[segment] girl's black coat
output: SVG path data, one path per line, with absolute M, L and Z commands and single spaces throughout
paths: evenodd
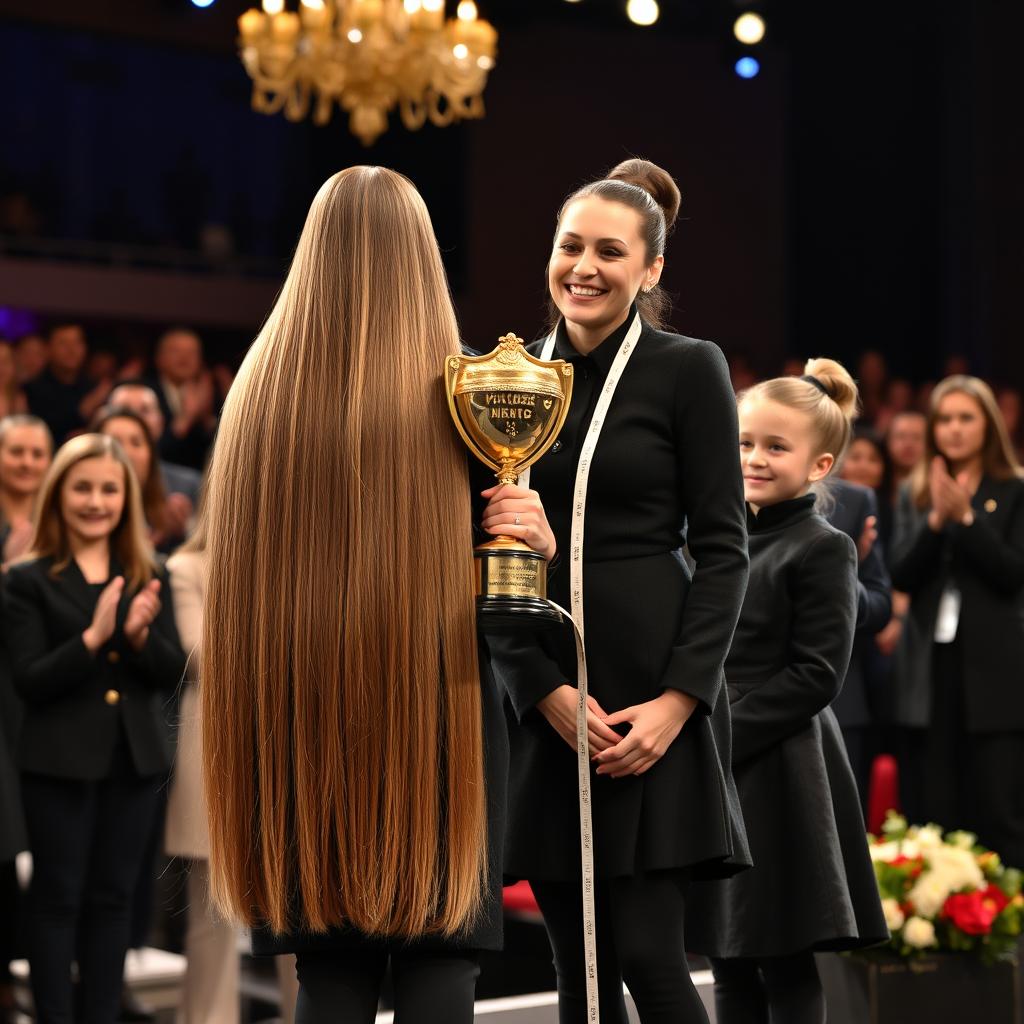
M 922 728 L 930 724 L 932 687 L 931 661 L 936 620 L 942 592 L 950 582 L 962 593 L 957 638 L 963 653 L 966 728 L 973 733 L 1024 731 L 1024 690 L 1014 679 L 1024 662 L 1024 479 L 998 480 L 985 476 L 971 502 L 975 520 L 971 526 L 948 525 L 936 533 L 927 526 L 927 509 L 917 510 L 906 487 L 900 494 L 891 561 L 893 584 L 912 598 L 897 656 L 895 719 L 901 725 Z
M 121 632 L 132 594 L 125 593 L 118 608 L 115 634 L 94 656 L 84 645 L 81 634 L 91 623 L 97 596 L 73 560 L 55 576 L 50 573 L 55 560 L 44 558 L 12 566 L 4 583 L 4 632 L 15 687 L 25 706 L 16 762 L 22 771 L 66 779 L 97 780 L 106 777 L 122 733 L 137 774 L 151 777 L 169 770 L 172 759 L 168 701 L 182 677 L 185 661 L 175 625 L 171 594 L 164 571 L 159 571 L 161 608 L 141 652 L 134 651 Z M 122 568 L 112 560 L 110 576 L 122 574 Z M 109 690 L 119 695 L 116 704 L 107 701 Z
M 653 699 L 670 687 L 697 697 L 698 708 L 661 760 L 644 775 L 617 779 L 592 774 L 596 863 L 599 877 L 625 876 L 644 871 L 690 869 L 698 874 L 727 875 L 750 862 L 730 764 L 730 725 L 722 671 L 746 583 L 747 555 L 734 397 L 723 355 L 714 344 L 644 327 L 608 412 L 590 473 L 584 544 L 584 604 L 590 692 L 610 712 Z M 559 685 L 577 680 L 572 630 L 566 625 L 552 633 L 491 639 L 495 670 L 510 695 L 510 798 L 505 870 L 509 876 L 543 880 L 569 880 L 580 876 L 576 754 L 535 708 L 536 702 Z M 633 317 L 585 358 L 576 353 L 560 327 L 554 356 L 572 361 L 576 375 L 573 399 L 557 444 L 532 468 L 531 487 L 538 491 L 558 542 L 560 566 L 549 573 L 550 598 L 568 609 L 572 494 L 581 446 L 600 390 Z M 697 566 L 693 579 L 680 551 L 686 541 Z
M 887 932 L 868 851 L 858 793 L 831 704 L 838 694 L 849 662 L 857 615 L 857 559 L 853 541 L 814 512 L 813 494 L 763 509 L 748 520 L 751 566 L 750 581 L 726 670 L 733 725 L 733 765 L 755 868 L 734 878 L 691 886 L 687 916 L 687 948 L 717 957 L 755 957 L 785 955 L 807 949 L 850 949 L 885 941 Z

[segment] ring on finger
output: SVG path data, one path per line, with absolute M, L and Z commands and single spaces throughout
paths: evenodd
M 515 515 L 514 521 L 514 525 L 519 526 L 521 522 L 521 520 L 520 516 L 517 512 Z

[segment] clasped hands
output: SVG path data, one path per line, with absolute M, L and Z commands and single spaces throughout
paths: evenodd
M 161 605 L 159 598 L 161 584 L 159 580 L 153 579 L 130 602 L 124 623 L 123 631 L 125 638 L 134 650 L 141 651 L 148 638 L 150 625 L 160 611 Z M 115 630 L 117 609 L 123 592 L 124 580 L 123 576 L 115 576 L 99 595 L 90 626 L 82 634 L 83 643 L 93 654 L 111 638 Z
M 659 697 L 608 715 L 590 694 L 587 698 L 587 725 L 591 759 L 597 766 L 596 773 L 616 778 L 644 774 L 664 755 L 696 708 L 697 699 L 678 690 L 666 689 Z M 577 745 L 576 729 L 578 689 L 564 683 L 538 702 L 537 707 L 551 725 L 574 750 Z M 632 728 L 624 738 L 611 727 L 628 723 Z
M 928 517 L 928 523 L 931 529 L 936 532 L 940 531 L 946 522 L 960 523 L 970 518 L 971 510 L 971 492 L 969 488 L 969 478 L 967 473 L 959 473 L 955 479 L 948 471 L 945 460 L 940 456 L 934 456 L 929 468 L 929 487 L 931 507 Z

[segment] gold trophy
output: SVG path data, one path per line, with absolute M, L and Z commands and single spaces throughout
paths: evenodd
M 500 339 L 498 347 L 488 355 L 473 357 L 448 357 L 445 364 L 445 385 L 450 411 L 460 435 L 476 457 L 493 470 L 501 483 L 516 484 L 520 473 L 539 459 L 553 443 L 566 417 L 574 381 L 572 366 L 562 360 L 544 362 L 527 353 L 521 339 L 510 333 Z M 543 556 L 515 538 L 500 536 L 475 548 L 477 608 L 482 627 L 502 629 L 538 625 L 553 625 L 561 622 L 561 616 L 547 601 L 547 567 Z

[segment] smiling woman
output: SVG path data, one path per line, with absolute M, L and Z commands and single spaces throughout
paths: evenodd
M 734 400 L 724 359 L 716 345 L 660 330 L 667 305 L 658 288 L 667 236 L 679 208 L 680 193 L 667 172 L 643 160 L 631 160 L 570 196 L 560 211 L 548 267 L 549 296 L 560 315 L 551 337 L 530 350 L 568 360 L 575 369 L 573 400 L 556 448 L 533 467 L 531 485 L 540 494 L 562 553 L 583 543 L 583 586 L 573 587 L 567 570 L 551 573 L 551 598 L 568 608 L 573 592 L 581 593 L 587 631 L 588 736 L 594 769 L 592 783 L 600 1013 L 606 1024 L 626 1021 L 622 985 L 624 978 L 646 1024 L 707 1021 L 686 967 L 683 930 L 688 879 L 695 876 L 731 874 L 749 861 L 729 765 L 719 755 L 728 749 L 728 706 L 721 698 L 723 666 L 747 576 Z M 565 826 L 577 807 L 576 709 L 579 669 L 572 632 L 567 626 L 542 636 L 488 638 L 519 720 L 511 733 L 513 763 L 506 873 L 531 880 L 553 944 L 562 1020 L 583 1020 L 587 1013 L 578 832 Z M 483 527 L 496 530 L 513 521 L 530 497 L 508 489 L 485 513 Z M 699 566 L 692 580 L 679 551 L 685 539 Z M 583 502 L 574 497 L 585 461 L 591 466 Z
M 138 485 L 122 448 L 111 438 L 89 433 L 71 440 L 59 450 L 43 483 L 29 554 L 9 570 L 4 589 L 4 625 L 14 684 L 26 707 L 18 757 L 34 868 L 28 925 L 28 949 L 37 1017 L 44 1022 L 73 1019 L 72 961 L 77 961 L 82 1019 L 115 1020 L 118 1011 L 124 955 L 128 944 L 130 902 L 170 758 L 160 707 L 180 678 L 184 665 L 163 570 L 159 569 L 145 535 Z

